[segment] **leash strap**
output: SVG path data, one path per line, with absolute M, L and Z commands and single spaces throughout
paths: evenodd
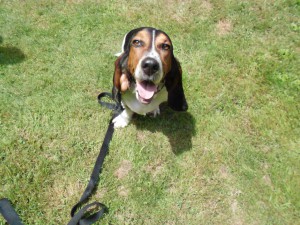
M 98 95 L 98 100 L 99 104 L 105 107 L 114 111 L 114 113 L 111 120 L 110 120 L 108 128 L 98 156 L 91 175 L 90 180 L 87 186 L 78 203 L 74 205 L 71 211 L 71 215 L 72 219 L 69 221 L 68 225 L 88 225 L 92 224 L 104 216 L 104 213 L 108 212 L 108 208 L 104 204 L 97 202 L 92 203 L 85 206 L 81 209 L 75 214 L 76 211 L 85 203 L 86 203 L 89 198 L 92 194 L 99 180 L 99 175 L 101 172 L 104 160 L 108 152 L 110 142 L 112 138 L 114 131 L 114 125 L 112 122 L 113 118 L 119 114 L 123 109 L 119 101 L 112 103 L 104 102 L 101 98 L 107 97 L 113 100 L 112 94 L 107 92 L 103 92 Z M 96 207 L 101 209 L 88 216 L 86 216 L 91 209 Z
M 72 218 L 68 224 L 69 225 L 89 225 L 93 223 L 103 216 L 104 213 L 108 211 L 108 209 L 103 203 L 95 202 L 84 207 L 75 214 L 78 208 L 82 206 L 83 204 L 87 202 L 99 180 L 99 175 L 101 171 L 105 156 L 107 155 L 109 147 L 109 142 L 111 141 L 114 130 L 114 125 L 111 120 L 108 127 L 105 137 L 98 156 L 92 173 L 89 182 L 78 203 L 74 205 L 71 211 L 71 216 Z M 85 218 L 84 218 L 86 213 L 90 211 L 88 210 L 97 206 L 100 210 Z
M 112 101 L 113 99 L 113 97 L 111 93 L 105 92 L 103 92 L 98 95 L 98 100 L 99 104 L 109 109 L 115 111 L 113 112 L 119 113 L 124 110 L 123 109 L 123 108 L 120 102 L 121 102 L 120 100 L 120 96 L 116 96 L 117 99 L 115 103 L 110 103 L 102 101 L 102 98 L 107 97 L 111 99 Z
M 0 200 L 0 212 L 3 216 L 7 222 L 8 224 L 13 225 L 23 225 L 23 222 L 22 224 L 21 220 L 16 212 L 8 199 L 4 198 Z
M 103 106 L 114 111 L 112 118 L 109 123 L 108 129 L 107 129 L 104 140 L 100 149 L 100 151 L 95 163 L 89 182 L 79 201 L 74 205 L 71 211 L 71 219 L 68 223 L 68 225 L 89 225 L 94 223 L 98 220 L 103 217 L 106 212 L 108 212 L 108 208 L 103 204 L 98 202 L 94 202 L 85 206 L 78 210 L 81 206 L 87 202 L 89 198 L 93 193 L 98 183 L 99 179 L 99 175 L 101 172 L 105 157 L 108 153 L 109 148 L 109 144 L 112 138 L 114 131 L 114 125 L 112 122 L 113 118 L 117 116 L 123 109 L 120 103 L 120 101 L 116 101 L 116 103 L 110 103 L 102 101 L 102 98 L 107 97 L 113 100 L 111 93 L 104 92 L 98 95 L 98 102 Z M 4 198 L 5 199 L 0 199 L 0 212 L 6 220 L 8 224 L 13 225 L 23 225 L 18 215 L 12 206 L 8 199 Z M 95 208 L 97 209 L 95 212 Z

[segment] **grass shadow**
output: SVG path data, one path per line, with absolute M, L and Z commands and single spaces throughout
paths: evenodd
M 168 137 L 173 153 L 177 155 L 181 154 L 186 151 L 190 150 L 192 147 L 192 138 L 195 134 L 195 120 L 193 116 L 188 112 L 176 112 L 170 109 L 167 105 L 163 104 L 161 107 L 161 115 L 155 118 L 152 118 L 147 116 L 145 117 L 137 115 L 133 121 L 136 126 L 138 130 L 147 130 L 153 132 L 161 132 Z
M 26 57 L 24 53 L 19 49 L 15 47 L 8 45 L 6 46 L 0 46 L 0 65 L 6 65 L 19 63 L 23 61 Z M 3 39 L 0 35 L 0 44 L 2 44 L 3 40 Z

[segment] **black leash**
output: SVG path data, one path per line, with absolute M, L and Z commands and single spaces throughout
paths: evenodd
M 12 206 L 9 200 L 5 198 L 4 198 L 0 200 L 0 212 L 3 216 L 7 222 L 8 224 L 13 225 L 23 225 L 23 222 L 22 224 L 21 220 L 16 212 Z
M 112 138 L 114 131 L 114 125 L 112 122 L 113 118 L 117 116 L 123 109 L 120 102 L 111 103 L 102 101 L 102 98 L 107 97 L 113 99 L 111 93 L 104 92 L 98 95 L 98 100 L 99 104 L 114 111 L 112 118 L 109 123 L 108 129 L 107 129 L 104 140 L 100 149 L 100 151 L 94 166 L 89 182 L 78 203 L 74 205 L 71 211 L 71 219 L 67 225 L 88 225 L 92 224 L 104 216 L 105 213 L 108 212 L 108 208 L 103 204 L 98 202 L 94 202 L 83 207 L 77 212 L 77 211 L 82 205 L 86 203 L 98 184 L 99 178 L 105 157 L 107 155 L 109 148 L 109 144 Z M 13 225 L 23 225 L 18 215 L 12 206 L 8 199 L 5 198 L 0 200 L 0 212 L 6 220 L 8 224 Z M 99 210 L 91 214 L 90 212 L 94 210 L 96 206 Z

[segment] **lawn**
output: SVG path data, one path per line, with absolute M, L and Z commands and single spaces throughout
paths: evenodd
M 116 130 L 105 162 L 98 189 L 92 199 L 105 203 L 109 208 L 109 212 L 99 224 L 294 224 L 300 224 L 300 5 L 300 0 L 283 0 L 223 1 L 219 0 L 187 1 L 113 1 L 82 1 L 78 0 L 54 1 L 9 1 L 1 0 L 0 8 L 0 198 L 9 198 L 25 224 L 65 224 L 70 220 L 69 212 L 80 197 L 87 183 L 112 113 L 108 110 L 100 107 L 97 102 L 98 93 L 111 90 L 115 56 L 120 50 L 124 34 L 134 28 L 142 26 L 152 26 L 166 31 L 173 41 L 175 54 L 182 66 L 184 87 L 189 107 L 187 113 L 177 113 L 164 106 L 159 118 L 136 116 L 128 127 Z M 0 225 L 5 223 L 1 216 Z

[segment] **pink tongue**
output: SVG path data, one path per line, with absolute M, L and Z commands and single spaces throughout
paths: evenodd
M 139 96 L 146 100 L 151 99 L 157 90 L 156 84 L 155 86 L 153 83 L 145 82 L 137 82 L 137 90 L 139 94 Z

